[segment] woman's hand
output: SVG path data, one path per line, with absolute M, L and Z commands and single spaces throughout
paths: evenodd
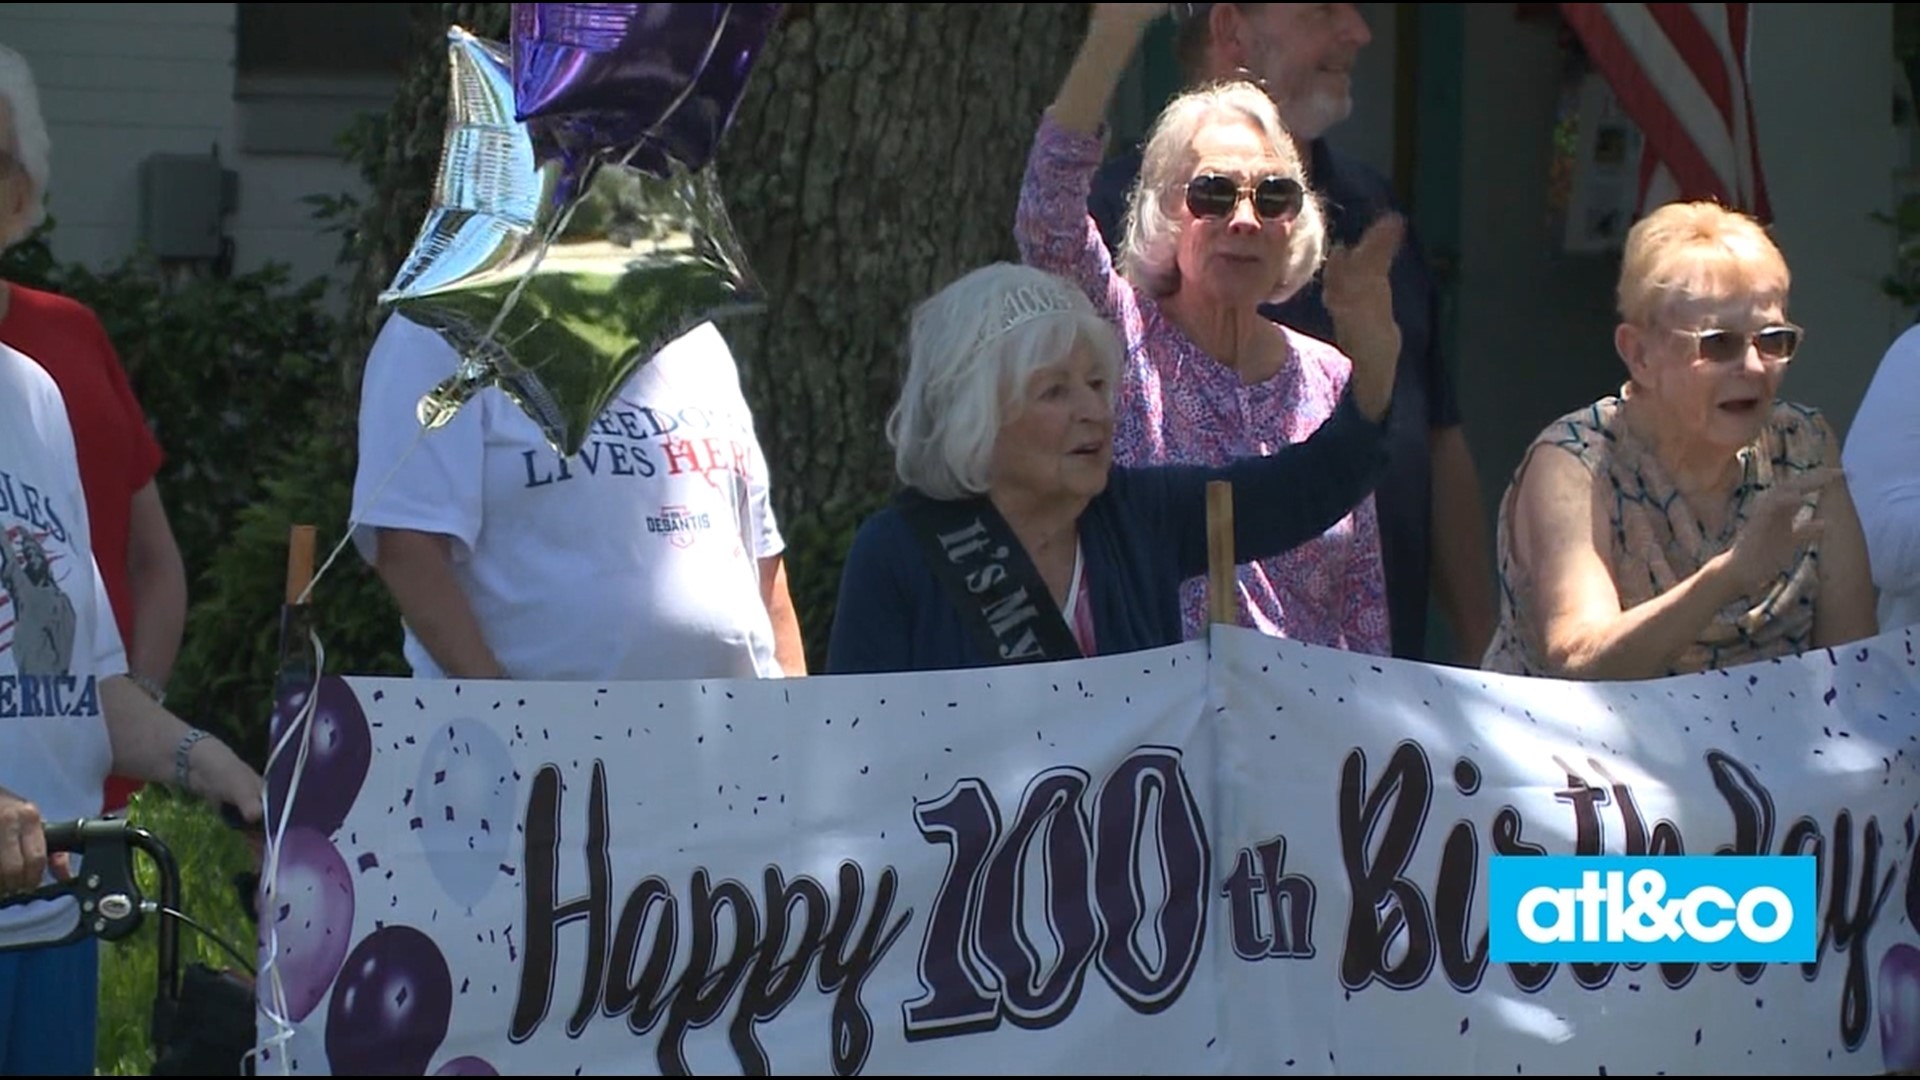
M 190 750 L 188 779 L 193 792 L 217 807 L 222 803 L 233 805 L 246 825 L 256 825 L 262 820 L 264 784 L 262 778 L 216 736 L 198 739 Z
M 5 789 L 0 787 L 0 897 L 32 891 L 40 886 L 50 863 L 59 878 L 70 876 L 66 852 L 55 853 L 50 860 L 45 845 L 44 823 L 35 804 Z
M 1721 557 L 1729 586 L 1736 590 L 1734 597 L 1755 596 L 1765 591 L 1791 567 L 1798 552 L 1819 538 L 1825 527 L 1824 521 L 1813 514 L 1810 499 L 1842 476 L 1838 468 L 1812 470 L 1776 483 L 1756 499 L 1731 548 Z
M 1405 220 L 1398 214 L 1388 213 L 1376 219 L 1353 248 L 1337 247 L 1329 253 L 1324 273 L 1322 296 L 1334 326 L 1337 346 L 1353 361 L 1352 385 L 1356 403 L 1367 416 L 1378 421 L 1391 405 L 1401 346 L 1401 334 L 1394 315 L 1390 272 L 1405 234 Z

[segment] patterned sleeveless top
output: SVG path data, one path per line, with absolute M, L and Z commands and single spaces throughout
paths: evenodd
M 1554 421 L 1528 448 L 1528 454 L 1551 449 L 1572 454 L 1590 471 L 1601 497 L 1607 500 L 1611 532 L 1604 552 L 1624 611 L 1657 597 L 1732 546 L 1754 500 L 1778 480 L 1835 462 L 1834 432 L 1817 409 L 1777 400 L 1762 435 L 1740 453 L 1742 479 L 1729 493 L 1723 528 L 1711 533 L 1700 522 L 1649 445 L 1621 416 L 1622 396 L 1610 396 Z M 1819 581 L 1817 540 L 1762 593 L 1746 596 L 1721 610 L 1663 675 L 1715 670 L 1802 652 L 1811 646 Z M 1510 538 L 1510 510 L 1526 457 L 1500 505 L 1497 534 L 1500 622 L 1481 666 L 1486 671 L 1561 678 L 1545 661 L 1539 629 L 1530 610 L 1526 578 L 1515 565 Z

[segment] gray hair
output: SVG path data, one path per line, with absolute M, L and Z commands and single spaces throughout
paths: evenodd
M 0 251 L 22 240 L 41 225 L 46 218 L 45 199 L 49 182 L 51 142 L 40 107 L 36 84 L 30 65 L 19 52 L 0 44 L 0 98 L 9 108 L 14 138 L 12 146 L 0 146 L 0 152 L 14 156 L 27 175 L 30 187 L 29 208 L 18 235 L 0 237 Z
M 1107 370 L 1110 394 L 1117 383 L 1124 354 L 1120 337 L 1079 288 L 1046 271 L 1001 261 L 972 270 L 914 308 L 909 331 L 909 365 L 899 400 L 886 422 L 886 434 L 895 451 L 896 472 L 903 483 L 935 499 L 955 499 L 986 493 L 994 444 L 1002 425 L 1017 417 L 1027 382 L 1035 371 L 1064 359 L 1078 342 L 1091 346 Z
M 1156 119 L 1145 146 L 1139 177 L 1130 194 L 1119 263 L 1122 274 L 1156 299 L 1173 294 L 1181 286 L 1177 255 L 1182 224 L 1173 209 L 1180 203 L 1193 161 L 1192 145 L 1201 129 L 1216 123 L 1249 122 L 1257 128 L 1281 160 L 1287 173 L 1301 182 L 1305 192 L 1302 210 L 1293 225 L 1285 270 L 1270 300 L 1277 303 L 1291 298 L 1320 271 L 1326 252 L 1325 220 L 1320 198 L 1308 182 L 1299 154 L 1269 94 L 1250 81 L 1230 80 L 1187 91 L 1175 98 Z

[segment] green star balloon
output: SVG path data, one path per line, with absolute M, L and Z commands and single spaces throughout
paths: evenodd
M 593 423 L 640 366 L 660 347 L 703 322 L 763 309 L 764 296 L 741 251 L 711 165 L 691 172 L 668 157 L 664 177 L 610 161 L 586 171 L 578 192 L 566 189 L 561 163 L 537 164 L 532 133 L 516 120 L 508 49 L 455 27 L 448 34 L 451 75 L 447 130 L 431 207 L 409 254 L 379 302 L 440 334 L 463 357 L 458 371 L 420 399 L 419 419 L 429 429 L 444 425 L 475 393 L 497 386 L 535 422 L 558 453 L 577 453 Z

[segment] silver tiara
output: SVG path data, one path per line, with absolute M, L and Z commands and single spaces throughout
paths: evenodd
M 1049 284 L 1023 284 L 1008 292 L 1003 299 L 1001 319 L 986 333 L 985 340 L 993 340 L 1032 320 L 1052 315 L 1073 313 L 1077 308 L 1073 294 L 1065 289 Z

